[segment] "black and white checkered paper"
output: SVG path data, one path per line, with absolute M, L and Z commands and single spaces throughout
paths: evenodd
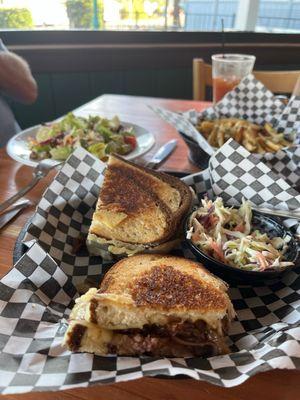
M 264 206 L 271 208 L 285 210 L 300 210 L 300 192 L 293 187 L 300 187 L 300 176 L 299 165 L 296 171 L 290 174 L 292 181 L 288 180 L 276 173 L 265 163 L 256 158 L 256 156 L 250 153 L 242 146 L 232 139 L 230 139 L 210 158 L 209 165 L 209 171 L 213 192 L 216 195 L 222 196 L 226 203 L 233 205 L 241 204 L 243 197 L 258 206 Z M 289 228 L 293 227 L 294 233 L 300 235 L 300 225 L 297 220 L 289 219 L 283 222 Z M 288 169 L 288 164 L 283 167 Z
M 39 204 L 23 241 L 29 242 L 33 239 L 37 239 L 39 243 L 60 266 L 67 275 L 72 276 L 74 284 L 80 284 L 85 280 L 86 276 L 97 277 L 106 270 L 112 263 L 99 261 L 99 257 L 91 256 L 85 251 L 74 254 L 73 249 L 77 240 L 87 235 L 103 178 L 106 165 L 82 149 L 77 149 L 69 158 L 44 194 Z
M 267 163 L 275 171 L 290 182 L 296 181 L 295 174 L 297 170 L 299 175 L 300 143 L 300 96 L 292 96 L 289 102 L 286 106 L 271 92 L 260 82 L 253 75 L 249 75 L 242 80 L 238 86 L 224 96 L 222 100 L 212 107 L 210 107 L 201 112 L 190 110 L 181 114 L 157 107 L 149 107 L 157 114 L 172 125 L 178 130 L 194 140 L 205 151 L 211 156 L 217 150 L 211 146 L 195 127 L 200 120 L 207 119 L 217 119 L 223 117 L 232 117 L 245 119 L 260 125 L 268 122 L 277 130 L 284 133 L 288 139 L 294 140 L 294 146 L 275 153 L 255 154 L 256 157 Z
M 300 135 L 300 96 L 292 96 L 289 102 L 280 117 L 278 122 L 276 126 L 278 130 L 287 134 L 291 134 L 296 131 L 297 135 L 296 141 L 299 145 Z
M 157 114 L 176 128 L 180 132 L 184 133 L 198 143 L 199 145 L 207 154 L 212 155 L 215 150 L 211 146 L 206 140 L 204 136 L 201 135 L 194 125 L 193 122 L 197 113 L 195 110 L 181 114 L 167 110 L 163 108 L 159 107 L 149 106 L 149 108 Z
M 300 275 L 294 270 L 287 272 L 281 281 L 271 282 L 267 285 L 231 285 L 230 295 L 237 313 L 237 318 L 233 323 L 229 334 L 230 354 L 206 359 L 200 358 L 168 358 L 100 356 L 84 353 L 71 353 L 62 347 L 61 343 L 67 326 L 66 321 L 74 300 L 78 295 L 74 285 L 90 275 L 99 275 L 108 269 L 109 265 L 104 264 L 100 257 L 90 257 L 84 249 L 78 256 L 71 253 L 71 240 L 87 230 L 103 177 L 104 165 L 82 149 L 77 149 L 69 159 L 46 191 L 38 207 L 27 235 L 29 250 L 0 282 L 0 391 L 5 394 L 32 391 L 58 390 L 124 381 L 148 376 L 163 375 L 174 376 L 180 374 L 226 387 L 238 385 L 257 373 L 277 368 L 293 369 L 300 368 Z M 210 172 L 206 171 L 185 178 L 186 183 L 192 186 L 200 199 L 206 193 L 213 197 Z M 183 244 L 175 253 L 193 259 L 191 251 Z
M 259 81 L 251 74 L 243 79 L 233 90 L 227 93 L 221 101 L 220 101 L 213 107 L 208 108 L 198 115 L 198 119 L 216 119 L 221 117 L 234 117 L 249 120 L 255 123 L 260 124 L 267 122 L 277 121 L 284 111 L 285 107 L 283 103 Z
M 288 184 L 286 180 L 280 178 L 267 166 L 235 141 L 230 138 L 211 158 L 209 164 L 209 168 L 213 184 L 214 193 L 217 195 L 221 194 L 224 198 L 226 202 L 233 202 L 240 205 L 243 197 L 248 199 L 256 205 L 269 206 L 276 208 L 294 210 L 300 209 L 300 194 Z M 300 174 L 296 183 L 300 183 Z

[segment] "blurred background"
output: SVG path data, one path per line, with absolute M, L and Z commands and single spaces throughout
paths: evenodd
M 9 101 L 14 113 L 22 128 L 53 119 L 104 93 L 112 93 L 171 98 L 192 99 L 192 59 L 199 56 L 209 63 L 212 54 L 222 51 L 221 20 L 224 22 L 226 52 L 256 54 L 256 69 L 300 69 L 300 0 L 111 0 L 0 0 L 0 37 L 9 49 L 24 57 L 29 63 L 39 87 L 39 98 L 32 106 L 26 106 Z
M 0 0 L 0 29 L 69 29 L 128 30 L 178 30 L 189 31 L 193 30 L 218 31 L 221 26 L 221 18 L 223 18 L 225 29 L 230 30 L 240 30 L 240 22 L 237 18 L 239 8 L 243 6 L 248 0 L 137 0 Z M 254 2 L 258 10 L 253 12 L 251 24 L 256 32 L 300 32 L 300 0 L 263 0 Z

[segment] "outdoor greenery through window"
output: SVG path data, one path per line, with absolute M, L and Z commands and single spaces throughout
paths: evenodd
M 74 29 L 115 30 L 171 30 L 194 31 L 220 31 L 222 19 L 226 30 L 269 32 L 279 32 L 296 33 L 300 32 L 300 0 L 0 0 L 0 29 L 4 30 L 11 29 L 53 29 L 57 30 Z

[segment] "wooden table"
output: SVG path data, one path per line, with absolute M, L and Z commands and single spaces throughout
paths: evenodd
M 230 400 L 251 400 L 255 399 L 274 400 L 298 399 L 300 394 L 300 372 L 278 370 L 259 374 L 238 387 L 227 389 L 214 386 L 210 384 L 189 379 L 165 379 L 145 378 L 134 381 L 84 389 L 75 389 L 62 392 L 32 393 L 21 395 L 8 395 L 3 398 L 16 399 L 37 400 L 41 397 L 45 400 L 64 399 L 83 399 L 114 400 L 118 399 L 127 400 L 143 399 L 156 400 L 170 399 L 207 400 L 215 399 Z M 122 120 L 138 124 L 145 127 L 155 134 L 156 145 L 142 158 L 147 161 L 161 144 L 172 138 L 176 137 L 179 142 L 177 149 L 162 167 L 166 170 L 196 172 L 198 169 L 190 163 L 187 156 L 188 152 L 185 144 L 173 128 L 147 108 L 148 104 L 160 106 L 176 111 L 193 108 L 200 110 L 208 106 L 208 103 L 199 102 L 113 95 L 105 95 L 83 106 L 79 110 L 82 114 L 99 112 L 108 116 L 119 115 Z M 15 162 L 8 157 L 4 149 L 0 149 L 0 203 L 8 198 L 28 182 L 31 178 L 32 169 Z M 25 211 L 0 232 L 0 274 L 4 274 L 12 266 L 12 253 L 15 241 L 21 228 L 34 212 L 34 205 Z M 27 196 L 33 202 L 38 202 L 54 175 L 53 173 L 41 181 Z

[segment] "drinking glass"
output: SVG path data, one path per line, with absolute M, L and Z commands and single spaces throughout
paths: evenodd
M 212 56 L 213 100 L 214 104 L 221 100 L 225 94 L 232 90 L 244 77 L 252 72 L 256 57 L 252 55 L 238 54 L 217 54 Z

